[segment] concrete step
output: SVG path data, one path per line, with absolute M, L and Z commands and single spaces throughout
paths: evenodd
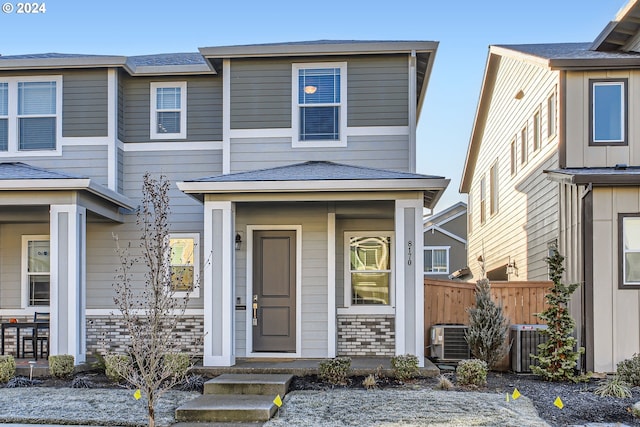
M 203 394 L 211 394 L 228 395 L 235 394 L 240 395 L 247 394 L 271 396 L 272 400 L 277 395 L 284 397 L 288 390 L 293 375 L 285 374 L 223 374 L 205 383 Z
M 206 394 L 184 404 L 176 409 L 176 421 L 181 422 L 245 422 L 268 421 L 278 409 L 273 402 L 274 396 L 254 395 L 242 394 L 244 395 L 222 395 Z

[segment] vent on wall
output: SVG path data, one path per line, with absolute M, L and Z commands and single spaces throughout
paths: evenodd
M 431 356 L 441 360 L 459 361 L 470 358 L 470 350 L 465 338 L 465 334 L 469 326 L 459 325 L 446 325 L 438 324 L 431 327 Z
M 530 356 L 538 354 L 538 345 L 546 341 L 548 337 L 539 331 L 547 329 L 547 325 L 524 325 L 510 325 L 510 331 L 511 353 L 511 369 L 515 372 L 531 372 L 530 365 L 538 365 L 538 361 Z

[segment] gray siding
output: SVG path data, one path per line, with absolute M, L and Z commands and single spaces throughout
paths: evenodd
M 125 118 L 124 120 L 125 104 L 124 100 L 125 98 L 125 87 L 124 80 L 128 76 L 123 72 L 119 72 L 118 77 L 118 94 L 117 125 L 118 139 L 123 142 L 125 138 Z
M 187 81 L 187 141 L 222 141 L 222 85 L 220 76 L 187 77 L 183 76 L 177 76 L 170 78 L 160 78 L 132 77 L 121 75 L 121 85 L 123 94 L 119 125 L 122 142 L 151 142 L 150 135 L 150 83 L 161 81 Z
M 108 130 L 108 91 L 107 70 L 83 70 L 79 71 L 65 71 L 63 78 L 63 109 L 62 113 L 63 137 L 96 137 L 107 136 Z
M 347 102 L 348 126 L 408 126 L 408 61 L 405 55 L 378 56 L 351 57 L 330 57 L 329 62 L 347 62 Z M 292 63 L 319 62 L 308 58 L 287 59 L 251 59 L 233 60 L 231 66 L 231 129 L 291 128 L 292 92 Z M 324 57 L 323 62 L 329 61 Z
M 231 172 L 236 172 L 281 166 L 289 164 L 313 160 L 338 161 L 345 164 L 404 171 L 409 171 L 409 141 L 407 135 L 392 135 L 390 136 L 353 136 L 348 138 L 347 147 L 339 148 L 292 148 L 290 138 L 237 138 L 231 140 Z
M 124 190 L 124 153 L 122 149 L 117 149 L 117 191 L 121 194 Z

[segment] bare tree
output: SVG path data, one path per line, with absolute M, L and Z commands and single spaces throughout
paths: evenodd
M 184 379 L 191 362 L 181 363 L 175 348 L 175 337 L 177 326 L 187 307 L 188 297 L 175 298 L 172 282 L 171 255 L 168 218 L 170 213 L 168 192 L 171 183 L 162 175 L 157 181 L 148 173 L 144 175 L 142 194 L 142 203 L 137 215 L 137 223 L 141 232 L 140 248 L 139 255 L 133 255 L 130 245 L 124 248 L 119 245 L 118 237 L 114 235 L 121 264 L 114 285 L 115 294 L 114 301 L 121 314 L 130 338 L 129 358 L 118 367 L 118 372 L 122 378 L 138 389 L 147 402 L 149 427 L 155 427 L 155 405 L 162 394 Z M 137 285 L 142 280 L 136 280 L 137 275 L 134 271 L 139 264 L 145 267 L 143 286 Z M 194 271 L 194 287 L 198 273 Z

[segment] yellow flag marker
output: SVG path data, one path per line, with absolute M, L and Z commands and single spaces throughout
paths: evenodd
M 554 404 L 554 405 L 560 409 L 563 409 L 564 405 L 562 401 L 559 396 L 555 399 Z
M 133 395 L 136 400 L 138 400 L 142 397 L 140 389 L 137 389 L 134 393 Z
M 510 397 L 509 393 L 506 393 L 506 402 L 509 402 L 510 401 Z
M 282 405 L 282 401 L 280 395 L 277 395 L 273 401 L 273 402 L 279 409 Z
M 517 388 L 514 388 L 512 395 L 513 400 L 517 400 L 520 396 L 521 398 L 521 393 L 519 392 Z

